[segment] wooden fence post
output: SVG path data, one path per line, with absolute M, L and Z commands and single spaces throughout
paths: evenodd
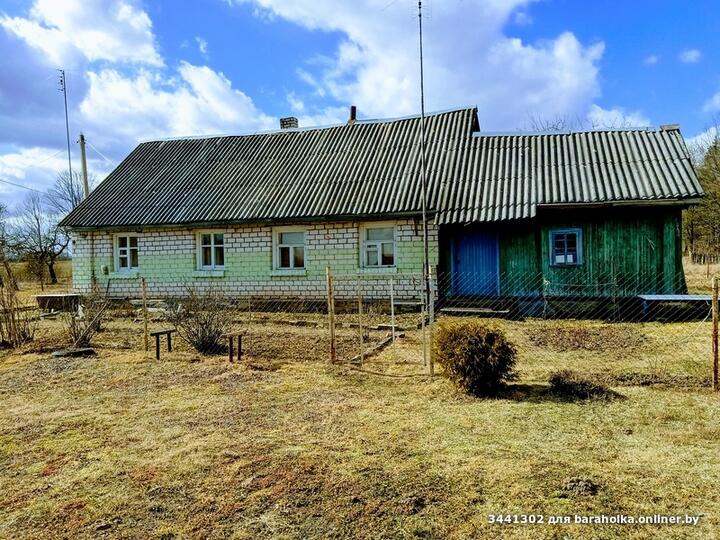
M 144 333 L 144 348 L 145 352 L 149 352 L 149 320 L 147 302 L 147 290 L 146 281 L 144 277 L 141 278 L 142 296 L 142 309 L 143 313 Z
M 717 276 L 713 277 L 712 298 L 712 325 L 713 323 L 712 336 L 713 364 L 713 390 L 717 392 L 719 388 L 718 373 L 718 357 L 719 355 L 718 342 L 718 288 L 719 288 Z
M 334 300 L 333 279 L 329 265 L 326 269 L 326 280 L 328 300 L 328 315 L 329 323 L 330 345 L 330 360 L 331 364 L 336 363 L 336 349 L 335 326 L 335 311 Z
M 389 281 L 390 295 L 391 322 L 392 342 L 393 346 L 395 345 L 396 337 L 396 323 L 395 314 L 394 291 L 394 279 L 391 277 Z
M 360 366 L 364 365 L 364 350 L 363 321 L 363 309 L 361 281 L 361 278 L 358 274 L 357 281 L 357 290 L 358 312 L 358 326 L 360 346 Z
M 429 370 L 429 375 L 434 377 L 434 368 L 433 345 L 432 347 L 433 339 L 433 332 L 435 319 L 434 302 L 434 290 L 432 266 L 428 266 L 428 286 L 427 288 L 428 292 L 429 314 L 429 339 L 428 348 Z
M 425 366 L 429 368 L 426 325 L 427 298 L 426 289 L 426 282 L 424 273 L 423 273 L 420 284 L 421 288 L 421 332 L 423 347 L 423 361 Z

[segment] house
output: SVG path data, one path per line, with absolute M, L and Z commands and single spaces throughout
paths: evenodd
M 387 298 L 388 277 L 393 277 L 396 296 L 416 299 L 423 260 L 420 117 L 357 121 L 353 113 L 348 124 L 302 130 L 294 119 L 284 119 L 279 131 L 246 135 L 168 139 L 141 143 L 61 224 L 74 232 L 73 287 L 86 292 L 94 281 L 106 284 L 114 296 L 137 296 L 142 275 L 152 295 L 182 295 L 188 284 L 218 284 L 229 294 L 241 296 L 324 298 L 326 266 L 337 276 L 362 276 L 370 296 Z M 530 299 L 547 296 L 629 296 L 645 293 L 681 293 L 685 289 L 681 259 L 681 210 L 703 196 L 678 127 L 530 134 L 491 134 L 480 131 L 476 108 L 463 108 L 425 116 L 429 262 L 437 270 L 438 294 L 447 299 L 507 297 Z M 353 279 L 339 280 L 338 297 L 355 295 Z

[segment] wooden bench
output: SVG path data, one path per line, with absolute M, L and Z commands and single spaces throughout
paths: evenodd
M 239 331 L 237 332 L 231 332 L 224 334 L 224 337 L 228 338 L 229 358 L 229 362 L 233 363 L 234 355 L 234 339 L 237 338 L 238 347 L 237 350 L 237 358 L 239 362 L 242 358 L 242 337 L 245 333 L 245 331 Z
M 167 336 L 167 340 L 168 352 L 172 352 L 172 334 L 177 331 L 173 329 L 164 329 L 166 330 L 161 330 L 150 332 L 150 336 L 155 337 L 156 351 L 156 359 L 160 361 L 160 339 L 163 335 Z

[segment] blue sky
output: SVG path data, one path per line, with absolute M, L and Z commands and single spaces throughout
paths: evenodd
M 91 144 L 90 169 L 101 178 L 141 140 L 170 136 L 249 132 L 276 128 L 279 116 L 298 115 L 302 126 L 323 125 L 345 121 L 350 103 L 358 106 L 360 116 L 373 118 L 413 114 L 419 111 L 416 2 L 409 0 L 197 0 L 193 2 L 134 0 L 5 0 L 0 2 L 0 49 L 5 60 L 0 77 L 0 179 L 44 190 L 67 164 L 62 96 L 57 90 L 56 67 L 68 70 L 73 161 L 78 168 L 77 134 L 83 130 Z M 720 114 L 720 16 L 718 1 L 675 2 L 658 0 L 583 2 L 571 0 L 429 0 L 425 25 L 427 107 L 432 110 L 477 104 L 482 129 L 493 131 L 525 130 L 560 119 L 569 127 L 615 127 L 680 123 L 687 139 L 701 137 Z M 0 199 L 13 205 L 28 191 L 0 182 Z

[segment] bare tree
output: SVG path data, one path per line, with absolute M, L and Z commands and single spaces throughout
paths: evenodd
M 535 132 L 553 133 L 557 132 L 576 131 L 603 130 L 628 129 L 636 126 L 631 123 L 627 118 L 619 116 L 611 117 L 601 120 L 591 117 L 583 118 L 579 116 L 573 118 L 566 116 L 557 116 L 549 118 L 538 115 L 530 115 L 528 119 L 528 124 L 530 131 Z
M 5 206 L 0 203 L 0 265 L 5 272 L 8 286 L 14 290 L 18 290 L 16 281 L 8 259 L 8 247 L 6 227 L 7 210 Z M 4 287 L 5 283 L 1 272 L 0 275 L 0 288 Z
M 711 259 L 717 260 L 720 255 L 720 118 L 718 118 L 714 126 L 708 129 L 703 137 L 691 144 L 689 149 L 697 172 L 698 178 L 706 194 L 699 205 L 692 207 L 686 211 L 684 222 L 684 231 L 685 249 L 696 263 Z
M 58 222 L 54 215 L 44 206 L 40 195 L 33 193 L 27 197 L 16 218 L 9 235 L 9 247 L 16 253 L 30 262 L 37 268 L 47 268 L 51 283 L 56 285 L 57 279 L 54 266 L 57 260 L 66 250 L 70 242 L 70 238 L 66 232 L 58 226 Z
M 84 197 L 84 189 L 81 173 L 73 172 L 72 178 L 68 171 L 58 173 L 53 187 L 48 190 L 47 198 L 48 205 L 58 214 L 64 216 L 80 204 Z M 97 177 L 91 174 L 88 177 L 88 182 L 91 190 L 97 182 Z

